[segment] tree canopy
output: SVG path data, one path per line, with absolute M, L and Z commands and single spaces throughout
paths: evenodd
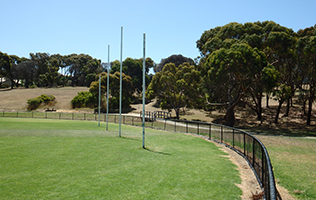
M 163 68 L 161 72 L 156 73 L 147 89 L 146 97 L 150 99 L 157 97 L 160 104 L 161 109 L 166 109 L 170 110 L 172 109 L 176 112 L 176 117 L 179 118 L 180 110 L 183 107 L 188 107 L 197 106 L 199 103 L 201 98 L 197 97 L 202 93 L 199 91 L 200 73 L 194 66 L 187 63 L 180 64 L 177 68 L 174 63 L 167 63 Z
M 163 68 L 166 64 L 171 63 L 175 64 L 176 67 L 180 66 L 179 65 L 184 63 L 187 62 L 191 65 L 193 65 L 195 64 L 193 60 L 191 58 L 185 57 L 180 54 L 178 55 L 172 55 L 167 58 L 162 59 L 160 63 L 157 65 L 153 66 L 154 68 L 154 72 L 157 72 L 155 73 L 162 71 Z

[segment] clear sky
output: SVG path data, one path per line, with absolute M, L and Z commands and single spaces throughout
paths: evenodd
M 146 33 L 146 57 L 151 57 L 157 64 L 163 59 L 175 54 L 180 54 L 193 59 L 200 55 L 195 44 L 204 31 L 233 22 L 241 23 L 271 20 L 295 31 L 316 25 L 316 0 L 238 0 L 223 0 L 219 1 L 209 0 L 136 0 L 132 1 L 116 0 L 48 0 L 0 0 L 0 51 L 22 57 L 29 57 L 29 53 L 44 52 L 55 54 L 68 55 L 74 53 L 79 54 L 83 53 L 106 62 L 108 58 L 108 45 L 110 45 L 110 61 L 120 60 L 120 49 L 121 27 L 123 25 L 123 61 L 126 57 L 139 58 L 143 57 L 143 33 Z

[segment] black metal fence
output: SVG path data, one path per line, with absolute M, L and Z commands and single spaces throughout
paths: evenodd
M 154 120 L 145 121 L 145 127 L 159 129 L 169 131 L 182 132 L 200 135 L 217 142 L 222 143 L 234 150 L 246 159 L 254 171 L 258 181 L 264 191 L 264 195 L 265 199 L 281 199 L 275 185 L 275 180 L 271 162 L 267 150 L 260 140 L 248 133 L 244 131 L 234 128 L 216 124 L 196 121 L 177 120 L 159 119 Z M 48 112 L 3 112 L 0 115 L 0 117 L 10 117 L 33 118 L 61 119 L 72 120 L 81 120 L 98 121 L 98 114 L 84 113 L 70 113 Z M 138 116 L 122 115 L 122 123 L 129 125 L 142 126 L 142 118 Z M 119 114 L 109 114 L 108 118 L 108 122 L 113 123 L 119 123 Z M 106 122 L 106 115 L 102 114 L 100 120 Z

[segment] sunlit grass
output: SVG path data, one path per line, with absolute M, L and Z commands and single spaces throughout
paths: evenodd
M 239 173 L 236 168 L 214 144 L 198 138 L 178 133 L 146 129 L 146 149 L 142 148 L 142 128 L 122 125 L 122 138 L 118 137 L 118 124 L 109 124 L 109 131 L 105 131 L 105 126 L 103 122 L 99 128 L 96 122 L 41 119 L 0 118 L 0 153 L 1 157 L 0 168 L 0 199 L 238 199 L 242 192 L 234 183 L 240 183 Z
M 316 199 L 316 139 L 312 139 L 295 137 L 273 136 L 258 136 L 260 140 L 262 140 L 268 149 L 272 162 L 274 168 L 275 176 L 280 185 L 288 189 L 291 194 L 300 199 Z

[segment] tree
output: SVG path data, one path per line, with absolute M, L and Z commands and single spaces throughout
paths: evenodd
M 296 35 L 293 30 L 287 28 L 279 25 L 272 21 L 264 21 L 266 22 L 244 23 L 246 24 L 230 23 L 221 27 L 217 27 L 204 32 L 201 37 L 197 42 L 197 46 L 201 53 L 200 65 L 201 66 L 207 62 L 208 57 L 212 55 L 212 53 L 221 49 L 221 48 L 228 49 L 235 43 L 243 43 L 247 44 L 254 49 L 257 49 L 265 54 L 266 58 L 267 64 L 271 66 L 269 72 L 272 76 L 271 72 L 275 73 L 273 77 L 279 77 L 279 84 L 285 84 L 290 85 L 293 92 L 297 87 L 301 80 L 298 74 L 295 57 L 293 53 L 296 39 Z M 261 118 L 262 107 L 261 102 L 263 92 L 267 93 L 271 92 L 271 85 L 264 80 L 263 74 L 259 74 L 247 94 L 243 95 L 243 99 L 257 114 L 259 121 Z M 209 92 L 211 90 L 207 89 L 205 90 Z M 215 92 L 212 93 L 217 94 L 221 94 Z
M 30 60 L 26 60 L 26 61 L 21 62 L 17 65 L 16 66 L 16 70 L 18 75 L 17 76 L 19 79 L 24 80 L 24 86 L 27 88 L 32 85 L 33 85 L 33 82 L 35 82 L 37 74 L 37 71 L 35 67 L 35 63 L 34 62 Z
M 170 63 L 174 63 L 177 68 L 179 65 L 184 63 L 187 62 L 191 65 L 193 65 L 195 64 L 193 60 L 190 58 L 185 57 L 180 54 L 178 55 L 172 55 L 167 58 L 160 60 L 162 61 L 158 64 L 160 65 L 153 66 L 154 68 L 154 72 L 157 72 L 155 73 L 162 71 L 163 67 L 167 64 Z
M 46 81 L 45 83 L 45 78 L 43 77 L 46 72 L 48 72 L 48 61 L 50 58 L 50 54 L 46 53 L 35 53 L 37 54 L 30 53 L 31 61 L 33 61 L 37 70 L 37 76 L 36 80 L 37 82 L 37 86 L 46 86 L 48 85 Z
M 269 47 L 266 52 L 268 56 L 268 59 L 272 60 L 274 65 L 281 75 L 279 79 L 279 83 L 287 86 L 292 89 L 290 95 L 283 95 L 289 98 L 286 99 L 287 103 L 287 107 L 286 111 L 285 116 L 289 115 L 290 106 L 291 104 L 291 100 L 294 95 L 296 90 L 302 83 L 302 77 L 300 77 L 300 70 L 297 66 L 297 61 L 295 55 L 295 50 L 296 36 L 294 32 L 289 29 L 283 28 L 281 32 L 271 32 L 266 39 Z M 279 105 L 283 103 L 283 98 L 282 101 L 279 101 Z M 277 112 L 277 117 L 279 114 Z
M 72 78 L 72 86 L 90 86 L 91 77 L 90 75 L 87 77 L 88 74 L 96 75 L 97 74 L 102 72 L 103 70 L 100 60 L 95 59 L 88 55 L 84 54 L 76 55 L 78 54 L 73 54 L 66 56 L 64 59 L 65 66 L 67 66 L 68 71 L 70 74 Z
M 10 56 L 5 53 L 2 53 L 0 50 L 0 71 L 1 75 L 8 78 L 11 82 L 11 89 L 13 89 L 13 82 L 14 82 L 13 78 L 12 65 Z
M 123 61 L 122 66 L 122 72 L 127 75 L 131 77 L 132 82 L 133 86 L 132 90 L 138 92 L 142 91 L 143 62 L 143 59 L 137 59 L 127 58 Z M 145 59 L 146 71 L 146 86 L 148 86 L 150 79 L 148 75 L 149 69 L 155 65 L 152 59 L 151 58 L 147 58 Z M 117 60 L 113 62 L 111 64 L 111 73 L 120 72 L 120 62 Z
M 200 103 L 200 87 L 200 71 L 196 70 L 194 66 L 187 63 L 180 64 L 177 68 L 174 63 L 167 63 L 163 68 L 161 72 L 156 73 L 147 89 L 146 96 L 150 99 L 157 97 L 160 102 L 161 109 L 173 109 L 176 114 L 176 118 L 179 119 L 180 113 L 180 109 L 183 107 L 190 107 L 195 106 Z
M 315 101 L 316 89 L 316 34 L 316 25 L 314 30 L 313 26 L 312 28 L 308 28 L 304 30 L 299 31 L 299 33 L 304 36 L 300 38 L 299 39 L 296 46 L 297 54 L 298 54 L 299 66 L 303 66 L 300 68 L 303 75 L 302 76 L 304 79 L 304 84 L 308 85 L 309 91 L 307 95 L 308 103 L 307 120 L 305 124 L 310 125 L 311 121 L 312 109 L 313 102 Z M 314 34 L 315 36 L 312 35 Z
M 110 86 L 109 84 L 110 89 L 109 94 L 109 105 L 111 109 L 116 109 L 119 107 L 120 81 L 120 73 L 118 72 L 113 73 L 115 74 L 109 74 L 109 79 Z M 132 84 L 131 77 L 127 75 L 123 74 L 122 75 L 122 104 L 123 108 L 127 108 L 130 106 L 132 94 Z M 107 73 L 103 72 L 100 74 L 101 76 L 101 95 L 104 103 L 104 94 L 106 93 L 107 83 Z M 99 92 L 99 75 L 97 75 L 96 80 L 91 83 L 89 91 L 95 96 L 97 97 Z
M 204 66 L 207 72 L 206 79 L 213 84 L 218 85 L 222 85 L 222 88 L 226 88 L 227 94 L 227 99 L 228 105 L 225 117 L 226 125 L 230 126 L 234 126 L 235 120 L 234 109 L 241 99 L 245 97 L 247 93 L 252 92 L 252 88 L 254 83 L 258 82 L 258 77 L 267 76 L 270 75 L 265 73 L 266 69 L 269 68 L 266 58 L 265 54 L 261 51 L 260 52 L 257 48 L 253 48 L 246 43 L 236 43 L 231 45 L 229 49 L 222 48 L 213 52 L 210 56 L 208 56 Z

